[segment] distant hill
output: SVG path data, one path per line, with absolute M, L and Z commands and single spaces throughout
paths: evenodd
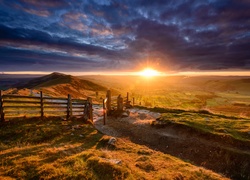
M 0 74 L 0 90 L 6 90 L 10 88 L 16 87 L 17 85 L 19 86 L 25 82 L 26 82 L 32 79 L 42 76 L 42 75 L 23 74 Z
M 218 92 L 232 91 L 244 93 L 249 93 L 250 89 L 250 79 L 249 77 L 231 76 L 222 77 L 220 76 L 211 76 L 207 77 L 191 77 L 190 80 L 186 79 L 186 83 L 194 84 L 201 87 L 205 90 L 210 91 L 220 91 Z
M 32 79 L 25 84 L 20 85 L 22 86 L 17 86 L 18 89 L 24 88 L 35 89 L 41 88 L 50 87 L 63 84 L 67 84 L 75 87 L 76 88 L 81 88 L 86 90 L 99 91 L 106 91 L 107 89 L 106 87 L 102 86 L 87 80 L 80 79 L 76 77 L 69 75 L 61 74 L 63 73 L 54 72 L 54 73 L 44 76 Z
M 32 79 L 28 81 L 21 84 L 16 84 L 15 89 L 11 89 L 10 88 L 9 93 L 26 94 L 31 92 L 31 90 L 36 93 L 39 91 L 43 91 L 46 94 L 53 96 L 66 96 L 69 94 L 71 94 L 73 98 L 83 98 L 87 96 L 94 96 L 96 92 L 102 91 L 103 93 L 107 91 L 107 88 L 98 84 L 92 82 L 88 80 L 80 79 L 76 77 L 73 76 L 55 72 L 54 73 L 40 77 Z

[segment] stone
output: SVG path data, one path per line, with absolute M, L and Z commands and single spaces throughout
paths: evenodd
M 112 164 L 121 165 L 122 163 L 122 161 L 118 159 L 114 159 L 100 158 L 103 160 Z
M 127 112 L 123 112 L 121 116 L 122 118 L 127 117 L 129 117 L 129 113 Z
M 108 142 L 109 145 L 115 145 L 115 144 L 117 140 L 115 137 L 111 137 Z

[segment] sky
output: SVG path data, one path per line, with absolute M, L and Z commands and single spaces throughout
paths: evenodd
M 131 72 L 140 70 L 148 66 L 163 72 L 184 72 L 189 71 L 193 72 L 206 71 L 241 71 L 250 72 L 250 0 L 244 0 L 41 0 L 0 0 L 0 72 L 83 72 Z

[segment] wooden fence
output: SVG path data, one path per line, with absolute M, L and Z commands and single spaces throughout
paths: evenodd
M 39 117 L 43 118 L 45 116 L 66 116 L 67 121 L 71 116 L 81 116 L 87 119 L 93 120 L 92 99 L 88 97 L 86 100 L 80 99 L 72 99 L 70 95 L 66 98 L 45 97 L 41 91 L 39 97 L 30 96 L 10 95 L 3 95 L 1 90 L 0 93 L 0 113 L 2 123 L 6 119 L 25 116 L 35 117 Z
M 110 113 L 113 111 L 123 112 L 124 107 L 130 107 L 131 105 L 131 101 L 129 101 L 129 95 L 128 91 L 125 100 L 121 95 L 117 96 L 111 96 L 111 91 L 109 90 L 108 89 L 105 100 L 104 98 L 103 101 L 103 122 L 104 126 L 106 124 L 107 116 L 112 114 Z M 134 97 L 133 99 L 133 106 L 134 104 Z

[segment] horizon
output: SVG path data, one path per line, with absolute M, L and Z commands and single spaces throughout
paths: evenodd
M 49 72 L 35 71 L 19 71 L 15 72 L 1 72 L 0 74 L 3 75 L 47 75 L 56 72 L 64 74 L 67 74 L 75 76 L 96 76 L 100 75 L 109 76 L 142 76 L 141 73 L 141 71 L 135 72 L 73 72 L 53 71 Z M 174 72 L 168 73 L 158 72 L 160 73 L 155 76 L 163 77 L 166 76 L 250 76 L 250 71 L 203 71 L 197 72 L 191 71 L 189 72 Z

